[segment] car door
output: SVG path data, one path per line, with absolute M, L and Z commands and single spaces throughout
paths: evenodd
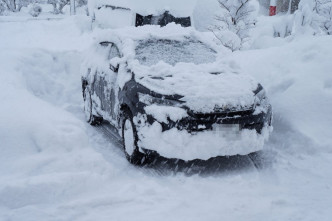
M 108 86 L 109 90 L 108 93 L 109 99 L 107 99 L 107 101 L 108 113 L 109 113 L 112 120 L 116 121 L 117 115 L 116 117 L 117 111 L 116 112 L 117 105 L 116 107 L 117 101 L 116 97 L 117 95 L 117 90 L 116 81 L 118 73 L 119 66 L 114 66 L 110 64 L 110 74 L 107 79 Z M 113 59 L 118 57 L 119 59 L 121 56 L 118 47 L 114 44 L 112 44 L 109 54 L 109 59 L 110 61 Z
M 98 98 L 97 103 L 98 109 L 100 109 L 104 118 L 105 119 L 109 118 L 107 117 L 109 116 L 104 116 L 106 114 L 102 113 L 106 111 L 110 108 L 106 106 L 108 102 L 107 103 L 108 96 L 107 98 L 108 90 L 107 80 L 108 70 L 107 64 L 106 62 L 105 67 L 99 67 L 95 75 L 94 82 L 94 91 Z M 111 43 L 107 42 L 103 42 L 99 44 L 101 48 L 100 53 L 103 52 L 102 55 L 107 56 L 111 46 Z M 100 70 L 105 70 L 103 71 Z
M 116 83 L 118 68 L 111 65 L 110 64 L 107 72 L 102 72 L 99 79 L 99 85 L 101 86 L 100 91 L 101 104 L 103 112 L 107 115 L 106 119 L 112 122 L 116 122 L 116 98 L 117 94 L 116 87 Z M 108 53 L 107 61 L 111 61 L 113 58 L 120 57 L 120 55 L 118 47 L 114 44 L 109 42 L 107 45 L 106 43 L 102 44 L 106 47 L 107 47 Z
M 111 122 L 116 119 L 115 102 L 116 104 L 116 85 L 117 71 L 118 67 L 113 67 L 115 66 L 110 65 L 110 62 L 113 58 L 120 57 L 119 51 L 115 44 L 108 42 L 103 42 L 99 44 L 102 48 L 103 54 L 108 62 L 106 67 L 99 68 L 104 71 L 98 71 L 95 76 L 94 85 L 94 90 L 99 99 L 98 105 L 102 111 L 103 118 Z

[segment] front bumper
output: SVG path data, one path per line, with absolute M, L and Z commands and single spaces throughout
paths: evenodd
M 253 110 L 238 111 L 234 112 L 222 113 L 196 113 L 188 111 L 188 117 L 182 119 L 177 121 L 173 121 L 168 118 L 168 123 L 160 122 L 163 132 L 169 130 L 173 128 L 177 128 L 179 130 L 185 130 L 190 133 L 194 133 L 204 131 L 208 131 L 213 129 L 213 125 L 218 124 L 238 124 L 241 130 L 243 129 L 247 129 L 251 130 L 255 129 L 260 134 L 265 124 L 271 125 L 272 117 L 272 108 L 270 104 L 267 104 L 257 113 Z M 151 125 L 157 121 L 153 116 L 147 115 L 146 121 Z
M 189 113 L 188 117 L 176 122 L 169 121 L 168 123 L 162 123 L 163 132 L 174 128 L 181 130 L 185 130 L 191 133 L 212 130 L 214 124 L 237 124 L 240 126 L 240 130 L 247 129 L 251 130 L 255 129 L 260 134 L 265 124 L 271 125 L 272 113 L 272 108 L 269 104 L 263 111 L 257 114 L 250 110 L 248 111 L 242 111 L 226 113 L 210 113 L 206 114 L 200 113 Z
M 267 140 L 272 129 L 271 125 L 272 113 L 271 105 L 267 105 L 259 114 L 252 111 L 243 111 L 227 113 L 211 113 L 207 114 L 195 113 L 188 113 L 188 117 L 182 119 L 176 122 L 168 120 L 168 123 L 156 121 L 152 116 L 148 115 L 145 119 L 146 124 L 137 126 L 139 140 L 138 145 L 141 151 L 150 150 L 158 152 L 158 154 L 167 158 L 173 158 L 185 160 L 190 160 L 199 159 L 206 160 L 213 157 L 221 156 L 246 155 L 263 149 L 264 143 Z M 214 131 L 214 126 L 219 124 L 234 125 L 239 125 L 239 131 L 232 133 L 222 133 Z

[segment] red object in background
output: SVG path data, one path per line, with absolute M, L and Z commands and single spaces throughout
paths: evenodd
M 270 6 L 270 10 L 269 15 L 271 16 L 275 16 L 276 14 L 276 8 L 278 7 L 274 6 Z

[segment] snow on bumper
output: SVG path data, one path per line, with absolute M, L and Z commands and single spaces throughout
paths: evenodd
M 145 149 L 157 151 L 162 156 L 169 158 L 173 158 L 187 160 L 201 159 L 206 160 L 213 157 L 220 156 L 245 155 L 261 150 L 262 150 L 265 140 L 267 140 L 272 129 L 268 126 L 264 126 L 260 134 L 254 129 L 251 130 L 247 129 L 243 129 L 236 132 L 232 131 L 226 132 L 208 130 L 199 132 L 192 134 L 185 130 L 181 130 L 174 128 L 163 132 L 161 124 L 155 121 L 152 125 L 148 125 L 139 128 L 138 132 L 139 140 L 138 146 Z

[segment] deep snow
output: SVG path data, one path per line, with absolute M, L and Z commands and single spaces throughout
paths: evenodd
M 256 42 L 257 49 L 225 55 L 225 59 L 236 60 L 241 67 L 263 84 L 268 91 L 275 112 L 274 131 L 270 140 L 265 146 L 266 166 L 258 171 L 250 162 L 243 166 L 245 158 L 225 168 L 215 168 L 213 172 L 205 172 L 200 175 L 187 176 L 182 172 L 173 174 L 177 167 L 163 171 L 160 167 L 138 168 L 129 165 L 115 141 L 104 135 L 104 128 L 94 128 L 85 123 L 81 95 L 79 66 L 81 62 L 81 53 L 92 40 L 86 29 L 90 26 L 77 17 L 56 21 L 38 21 L 2 22 L 0 18 L 0 182 L 0 220 L 212 220 L 330 220 L 331 215 L 332 175 L 330 168 L 332 157 L 330 132 L 332 123 L 331 109 L 332 85 L 331 71 L 332 67 L 331 36 L 302 37 L 282 40 L 263 35 Z

